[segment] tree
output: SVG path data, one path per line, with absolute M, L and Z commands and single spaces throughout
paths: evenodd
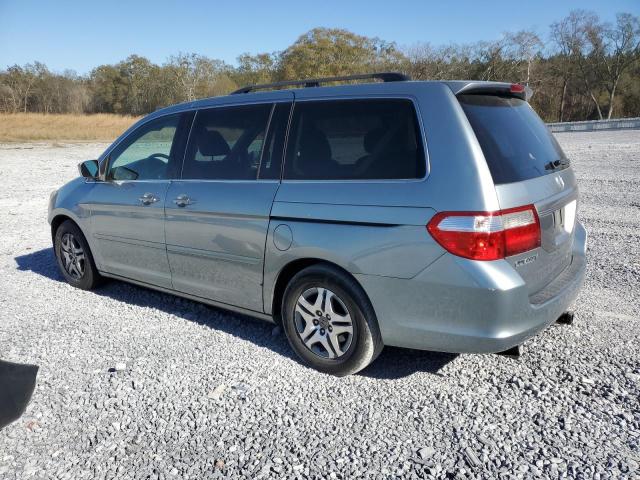
M 532 68 L 534 59 L 538 56 L 543 46 L 539 36 L 534 32 L 530 30 L 522 30 L 517 32 L 505 34 L 506 50 L 506 57 L 518 67 L 523 64 L 526 65 L 525 75 L 521 75 L 519 81 L 523 82 L 525 85 L 529 85 L 531 81 Z
M 137 115 L 148 113 L 156 109 L 158 105 L 155 91 L 155 84 L 152 79 L 157 78 L 159 67 L 143 57 L 136 55 L 131 55 L 125 60 L 117 65 L 119 69 L 119 76 L 122 80 L 125 89 L 125 93 L 122 103 L 123 108 L 126 112 Z
M 20 110 L 27 113 L 29 106 L 29 98 L 32 94 L 34 85 L 36 83 L 38 70 L 41 68 L 42 64 L 37 61 L 32 64 L 27 64 L 23 67 L 16 65 L 9 67 L 6 74 L 5 83 L 9 88 L 11 93 L 13 108 L 14 113 Z
M 609 95 L 609 102 L 607 118 L 611 119 L 614 108 L 614 101 L 618 85 L 623 74 L 635 64 L 637 64 L 640 57 L 640 23 L 639 18 L 627 13 L 617 14 L 616 26 L 606 25 L 603 29 L 603 43 L 602 48 L 598 50 L 602 67 L 601 70 L 605 87 Z
M 459 78 L 472 78 L 470 70 L 471 56 L 471 47 L 464 45 L 453 45 L 434 47 L 428 43 L 414 45 L 405 51 L 408 65 L 406 69 L 412 78 L 427 80 L 441 80 Z
M 550 26 L 547 47 L 536 32 L 529 30 L 505 33 L 498 40 L 461 44 L 435 45 L 420 43 L 400 51 L 394 43 L 338 29 L 316 28 L 304 34 L 284 51 L 239 55 L 236 68 L 218 60 L 194 53 L 174 55 L 161 65 L 136 54 L 115 64 L 98 66 L 85 76 L 68 71 L 61 73 L 50 71 L 44 64 L 37 62 L 12 66 L 0 71 L 0 112 L 80 113 L 108 112 L 122 114 L 142 115 L 171 104 L 206 97 L 226 94 L 240 85 L 263 83 L 284 80 L 391 70 L 409 73 L 414 79 L 427 80 L 468 79 L 520 82 L 531 85 L 535 93 L 531 103 L 543 119 L 564 121 L 619 116 L 640 116 L 640 29 L 638 17 L 627 13 L 619 13 L 614 24 L 604 23 L 593 13 L 577 10 Z
M 233 76 L 237 84 L 242 85 L 250 85 L 270 83 L 275 81 L 277 75 L 278 55 L 271 53 L 263 53 L 255 55 L 251 55 L 248 53 L 244 53 L 237 58 L 238 65 Z
M 354 74 L 385 70 L 391 65 L 396 65 L 406 59 L 393 43 L 389 43 L 377 38 L 372 38 L 358 35 L 343 29 L 315 28 L 301 36 L 279 56 L 279 77 L 286 80 L 316 77 L 335 76 Z
M 618 14 L 615 26 L 606 23 L 602 23 L 594 13 L 578 10 L 570 13 L 568 17 L 552 26 L 552 31 L 557 44 L 576 64 L 586 92 L 594 103 L 599 118 L 603 119 L 603 109 L 600 104 L 599 93 L 604 89 L 607 93 L 607 118 L 611 118 L 614 108 L 615 95 L 621 77 L 638 59 L 640 52 L 640 26 L 638 18 L 628 13 Z
M 89 81 L 92 99 L 91 106 L 91 111 L 102 113 L 128 113 L 125 108 L 126 102 L 126 80 L 117 66 L 111 65 L 101 65 L 91 72 Z
M 581 10 L 574 10 L 566 18 L 551 27 L 562 51 L 567 51 L 570 63 L 577 66 L 577 74 L 583 86 L 585 94 L 591 99 L 596 110 L 599 119 L 603 119 L 602 109 L 598 99 L 601 88 L 602 90 L 601 76 L 598 71 L 602 56 L 605 48 L 603 38 L 604 28 L 599 19 L 594 13 Z
M 225 94 L 237 86 L 230 77 L 231 67 L 220 60 L 210 59 L 204 56 L 193 54 L 180 54 L 170 58 L 167 67 L 173 72 L 174 78 L 177 83 L 179 95 L 182 101 L 192 101 L 198 98 Z

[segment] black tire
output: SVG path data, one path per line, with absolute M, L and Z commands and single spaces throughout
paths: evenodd
M 98 286 L 103 280 L 96 267 L 88 244 L 83 234 L 77 225 L 70 220 L 66 220 L 57 228 L 54 238 L 54 249 L 57 262 L 60 270 L 67 283 L 75 287 L 85 290 L 90 290 Z M 69 248 L 63 247 L 63 243 L 67 245 L 70 238 L 76 246 L 81 248 L 84 258 L 75 265 L 76 268 L 70 271 L 65 267 L 64 252 Z
M 359 371 L 375 360 L 382 350 L 383 344 L 374 309 L 362 288 L 354 279 L 339 269 L 328 265 L 319 264 L 303 269 L 291 279 L 283 295 L 281 310 L 283 327 L 291 347 L 305 364 L 320 371 L 337 376 L 346 376 Z M 331 355 L 325 347 L 321 347 L 323 351 L 315 352 L 305 344 L 299 331 L 305 329 L 299 325 L 302 321 L 306 326 L 306 320 L 296 313 L 299 298 L 306 292 L 312 291 L 318 288 L 331 290 L 346 309 L 351 318 L 352 332 L 351 337 L 347 336 L 349 343 L 340 356 L 336 355 L 337 350 L 330 346 L 334 358 L 324 358 L 322 353 Z M 318 325 L 315 329 L 320 329 L 322 325 Z M 326 329 L 324 334 L 329 335 Z

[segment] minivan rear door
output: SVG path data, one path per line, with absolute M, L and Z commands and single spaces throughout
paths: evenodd
M 525 281 L 530 295 L 538 292 L 552 281 L 570 264 L 578 198 L 578 190 L 575 177 L 568 160 L 558 143 L 546 126 L 526 101 L 520 97 L 501 94 L 488 94 L 481 91 L 475 93 L 465 93 L 458 95 L 459 101 L 472 127 L 482 149 L 494 182 L 499 204 L 502 210 L 530 204 L 535 205 L 539 217 L 541 230 L 541 248 L 507 258 Z

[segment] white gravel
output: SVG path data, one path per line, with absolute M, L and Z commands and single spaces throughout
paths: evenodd
M 41 366 L 36 391 L 24 417 L 0 432 L 0 479 L 51 478 L 191 478 L 468 478 L 640 478 L 640 131 L 558 134 L 575 167 L 582 191 L 581 217 L 590 233 L 588 282 L 576 303 L 574 326 L 555 326 L 525 344 L 525 355 L 517 359 L 494 355 L 455 355 L 388 349 L 363 373 L 340 380 L 305 368 L 294 359 L 283 335 L 269 324 L 115 281 L 94 292 L 82 292 L 63 283 L 53 260 L 46 214 L 49 191 L 75 176 L 77 162 L 98 156 L 106 144 L 34 145 L 0 145 L 0 358 Z

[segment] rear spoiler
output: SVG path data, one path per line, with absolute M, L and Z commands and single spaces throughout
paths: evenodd
M 446 83 L 456 96 L 463 94 L 479 94 L 496 95 L 513 97 L 528 101 L 534 93 L 530 87 L 517 83 L 492 82 L 478 81 L 451 81 Z

